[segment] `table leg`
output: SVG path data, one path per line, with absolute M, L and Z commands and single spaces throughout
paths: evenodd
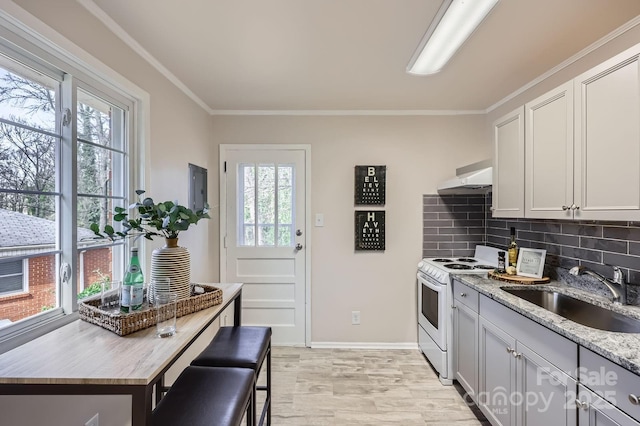
M 237 296 L 234 301 L 234 326 L 239 326 L 241 325 L 241 321 L 242 299 L 242 289 L 240 289 Z
M 132 392 L 132 426 L 151 426 L 152 400 L 152 395 L 153 385 L 147 386 L 135 386 Z

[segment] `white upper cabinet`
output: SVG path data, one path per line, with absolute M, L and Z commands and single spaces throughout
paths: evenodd
M 573 82 L 569 82 L 526 104 L 525 133 L 525 216 L 535 218 L 547 218 L 570 219 L 574 216 L 571 207 L 573 203 L 573 159 L 574 155 L 573 142 Z
M 591 220 L 640 221 L 640 44 L 586 72 L 567 83 L 543 95 L 494 123 L 494 156 L 493 217 Z M 519 133 L 525 123 L 525 132 Z
M 493 217 L 524 217 L 524 105 L 494 122 L 494 155 L 492 209 Z
M 574 218 L 586 220 L 640 220 L 640 75 L 640 44 L 622 53 L 574 79 L 575 114 L 574 163 L 574 202 L 577 208 Z

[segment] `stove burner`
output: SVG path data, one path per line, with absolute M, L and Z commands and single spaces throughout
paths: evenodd
M 434 262 L 442 263 L 446 263 L 453 262 L 451 259 L 439 258 L 437 258 L 432 260 Z
M 491 270 L 495 269 L 495 267 L 488 265 L 480 264 L 482 265 L 476 265 L 472 268 L 475 269 L 487 270 Z
M 458 258 L 457 261 L 461 262 L 474 263 L 478 261 L 472 258 Z
M 454 263 L 450 263 L 443 266 L 449 269 L 458 270 L 466 270 L 473 269 L 473 267 L 468 265 Z

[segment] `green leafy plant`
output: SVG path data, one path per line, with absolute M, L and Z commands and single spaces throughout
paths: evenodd
M 81 292 L 77 294 L 77 299 L 80 300 L 85 298 L 102 292 L 102 284 L 111 281 L 111 277 L 108 275 L 101 272 L 100 269 L 97 269 L 92 271 L 99 276 L 99 279 L 88 286 Z
M 115 207 L 113 221 L 121 223 L 123 231 L 117 231 L 110 225 L 106 225 L 101 232 L 98 224 L 92 222 L 90 229 L 100 238 L 107 238 L 113 240 L 121 239 L 130 236 L 142 236 L 147 239 L 152 240 L 155 235 L 170 239 L 178 238 L 179 232 L 187 230 L 192 225 L 196 225 L 200 219 L 209 219 L 209 207 L 206 203 L 204 209 L 195 212 L 188 208 L 172 201 L 155 203 L 152 198 L 147 197 L 131 205 L 127 208 Z M 137 213 L 134 217 L 130 217 L 128 210 L 133 210 Z M 139 197 L 144 194 L 145 190 L 135 190 Z

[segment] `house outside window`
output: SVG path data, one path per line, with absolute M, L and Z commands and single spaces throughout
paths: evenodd
M 126 242 L 97 241 L 89 228 L 92 223 L 111 224 L 114 207 L 129 205 L 129 196 L 139 185 L 132 167 L 142 159 L 135 154 L 133 111 L 136 100 L 120 88 L 88 73 L 86 69 L 51 56 L 27 34 L 19 33 L 9 41 L 0 34 L 0 344 L 23 330 L 27 332 L 39 324 L 54 322 L 77 311 L 78 300 L 97 291 L 101 281 L 122 279 L 125 264 Z M 60 269 L 70 267 L 71 272 L 68 283 L 61 283 Z M 0 17 L 0 26 L 7 23 Z

